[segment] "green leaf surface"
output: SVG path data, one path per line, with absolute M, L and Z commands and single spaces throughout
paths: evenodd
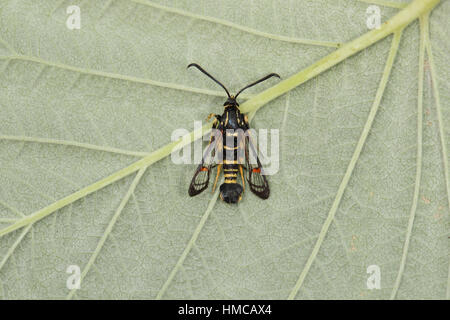
M 450 298 L 449 231 L 450 70 L 449 61 L 450 1 L 424 1 L 364 1 L 337 0 L 299 1 L 153 1 L 141 0 L 87 1 L 4 1 L 0 3 L 0 298 L 149 299 L 446 299 Z M 280 129 L 280 171 L 269 178 L 271 197 L 264 202 L 247 190 L 239 206 L 228 206 L 209 190 L 191 199 L 186 192 L 196 165 L 174 165 L 168 155 L 177 142 L 169 143 L 174 129 L 194 130 L 194 120 L 203 120 L 210 112 L 221 113 L 225 94 L 201 73 L 185 68 L 190 62 L 198 62 L 234 91 L 269 72 L 278 72 L 284 80 L 278 84 L 274 79 L 249 90 L 242 100 L 242 109 L 253 116 L 253 128 Z M 366 8 L 373 3 L 381 8 L 382 28 L 368 33 Z M 68 30 L 66 7 L 75 4 L 81 8 L 81 30 Z M 66 284 L 70 264 L 81 267 L 81 289 L 69 290 Z M 367 289 L 368 266 L 379 265 L 381 272 L 381 289 Z

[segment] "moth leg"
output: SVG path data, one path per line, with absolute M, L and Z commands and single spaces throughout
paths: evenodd
M 212 118 L 217 116 L 213 113 L 211 113 L 207 116 L 206 121 L 208 121 Z
M 221 121 L 221 115 L 213 114 L 215 113 L 211 113 L 207 116 L 206 121 L 208 121 L 212 118 L 215 118 L 213 124 L 216 125 Z
M 239 168 L 240 172 L 243 185 L 243 191 L 245 191 L 245 181 L 243 173 L 243 166 L 241 165 L 239 165 Z
M 216 185 L 218 181 L 218 177 L 219 177 L 222 165 L 223 164 L 219 164 L 217 167 L 217 173 L 214 184 L 212 191 L 213 192 L 215 191 Z

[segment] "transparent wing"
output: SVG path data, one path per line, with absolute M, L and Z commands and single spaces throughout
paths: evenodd
M 255 148 L 251 140 L 250 136 L 247 135 L 245 142 L 245 159 L 247 170 L 247 179 L 249 187 L 252 192 L 259 197 L 263 199 L 267 199 L 270 195 L 270 191 L 268 183 L 266 178 L 263 174 L 263 169 L 259 159 Z
M 203 191 L 208 187 L 211 171 L 211 170 L 216 164 L 216 149 L 219 153 L 222 149 L 221 145 L 222 143 L 222 136 L 219 134 L 213 134 L 212 132 L 210 142 L 202 158 L 202 163 L 198 166 L 190 184 L 188 192 L 191 197 L 197 195 Z

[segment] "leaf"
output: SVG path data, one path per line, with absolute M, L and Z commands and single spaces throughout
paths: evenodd
M 68 3 L 5 1 L 0 6 L 0 177 L 0 298 L 23 298 L 164 298 L 300 299 L 357 298 L 445 298 L 450 296 L 448 243 L 449 217 L 449 155 L 448 44 L 446 37 L 450 4 L 437 1 L 415 1 L 410 5 L 385 1 L 371 1 L 381 6 L 382 22 L 392 19 L 380 29 L 369 32 L 365 26 L 367 1 L 317 1 L 241 3 L 233 0 L 218 4 L 207 1 L 165 4 L 143 0 L 81 2 L 81 30 L 69 30 L 66 25 Z M 208 78 L 185 68 L 189 62 L 198 62 L 234 90 L 269 72 L 278 72 L 285 80 L 276 85 L 272 82 L 250 89 L 241 108 L 255 116 L 253 127 L 280 129 L 280 171 L 269 178 L 271 197 L 263 202 L 247 191 L 238 207 L 217 201 L 217 193 L 188 198 L 187 188 L 195 166 L 174 165 L 167 156 L 178 143 L 169 143 L 172 131 L 180 127 L 192 131 L 193 121 L 221 111 L 224 96 Z M 69 265 L 80 266 L 82 279 L 80 290 L 69 290 L 66 286 Z M 367 267 L 378 264 L 381 271 L 381 289 L 367 289 Z M 211 124 L 204 125 L 200 135 L 207 132 Z

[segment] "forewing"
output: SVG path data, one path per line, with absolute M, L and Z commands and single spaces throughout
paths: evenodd
M 198 166 L 190 184 L 188 192 L 191 197 L 197 195 L 206 189 L 208 186 L 211 173 L 211 169 L 215 166 L 216 162 L 216 150 L 221 150 L 221 147 L 220 147 L 222 139 L 221 135 L 214 135 L 212 134 L 210 143 L 207 148 L 202 158 L 202 163 Z
M 245 142 L 245 158 L 247 170 L 247 179 L 249 187 L 252 192 L 259 197 L 263 199 L 267 199 L 270 195 L 270 191 L 268 183 L 266 178 L 263 174 L 263 169 L 259 159 L 257 155 L 257 152 L 250 138 L 247 134 Z

